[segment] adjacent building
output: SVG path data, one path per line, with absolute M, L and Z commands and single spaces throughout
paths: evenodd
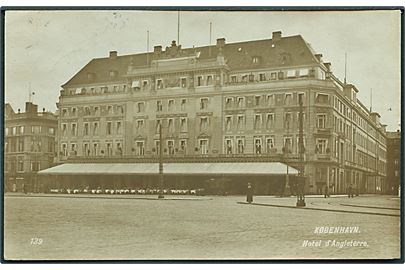
M 331 64 L 323 60 L 322 54 L 316 53 L 300 35 L 283 37 L 281 32 L 273 32 L 271 39 L 231 43 L 222 38 L 217 39 L 216 45 L 191 48 L 183 48 L 174 41 L 169 47 L 155 46 L 153 52 L 119 56 L 115 50 L 110 52 L 109 57 L 93 59 L 66 83 L 62 86 L 58 106 L 60 114 L 58 121 L 58 159 L 60 163 L 88 163 L 157 162 L 161 146 L 165 162 L 258 162 L 282 162 L 301 170 L 307 178 L 306 193 L 322 193 L 328 185 L 330 193 L 345 193 L 349 185 L 353 185 L 360 193 L 382 192 L 385 186 L 387 141 L 385 127 L 380 121 L 379 113 L 368 110 L 357 98 L 358 89 L 353 85 L 340 80 L 332 73 Z M 255 186 L 264 194 L 274 193 L 272 185 Z M 302 102 L 303 137 L 300 145 L 300 101 Z M 162 126 L 162 144 L 159 134 Z
M 399 194 L 400 180 L 400 173 L 401 169 L 400 164 L 401 156 L 401 134 L 399 130 L 395 132 L 387 132 L 387 174 L 386 189 L 386 193 L 391 194 Z
M 42 111 L 38 113 L 38 106 L 30 102 L 26 102 L 25 112 L 20 112 L 20 108 L 16 113 L 10 104 L 5 104 L 4 164 L 4 182 L 6 191 L 23 192 L 29 192 L 40 191 L 41 189 L 36 177 L 36 173 L 41 170 L 51 167 L 54 163 L 55 153 L 55 140 L 57 129 L 57 119 L 54 113 Z

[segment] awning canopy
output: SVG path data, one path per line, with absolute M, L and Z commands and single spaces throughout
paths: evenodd
M 232 163 L 165 163 L 163 166 L 163 173 L 169 175 L 181 174 L 192 175 L 198 174 L 203 175 L 211 174 L 232 175 L 275 175 L 286 174 L 287 170 L 287 165 L 277 162 L 272 163 L 264 162 L 246 162 L 244 163 L 238 162 Z M 41 175 L 92 175 L 96 174 L 109 175 L 129 174 L 134 175 L 155 175 L 159 173 L 159 163 L 72 163 L 70 164 L 64 164 L 46 169 L 37 173 Z M 289 166 L 289 174 L 296 174 L 299 172 L 295 169 Z

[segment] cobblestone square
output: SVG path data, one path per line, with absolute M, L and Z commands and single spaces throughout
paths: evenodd
M 244 196 L 214 197 L 199 197 L 179 198 L 175 196 L 166 196 L 165 200 L 153 200 L 154 197 L 125 195 L 99 196 L 48 196 L 5 195 L 5 258 L 16 260 L 36 260 L 123 259 L 137 260 L 143 259 L 332 259 L 385 259 L 398 258 L 400 251 L 400 221 L 399 212 L 400 202 L 398 198 L 385 196 L 348 198 L 344 197 L 323 198 L 319 197 L 308 197 L 306 209 L 279 207 L 277 206 L 295 206 L 295 197 L 282 198 L 266 196 L 254 198 L 254 202 L 262 205 L 237 204 L 246 200 Z M 339 234 L 319 233 L 319 227 L 358 227 L 357 233 L 345 233 Z

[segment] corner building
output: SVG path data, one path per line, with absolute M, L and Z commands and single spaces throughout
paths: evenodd
M 380 123 L 378 113 L 369 110 L 355 97 L 359 90 L 353 85 L 341 81 L 332 74 L 330 63 L 323 62 L 321 54 L 317 54 L 300 35 L 283 37 L 281 32 L 274 32 L 271 39 L 233 43 L 227 44 L 224 38 L 217 39 L 216 45 L 184 49 L 174 41 L 163 50 L 162 46 L 155 46 L 153 52 L 120 56 L 113 50 L 107 58 L 93 59 L 64 85 L 61 91 L 58 106 L 60 112 L 58 137 L 59 145 L 58 158 L 61 163 L 78 162 L 157 162 L 159 154 L 159 126 L 162 125 L 164 158 L 169 162 L 220 162 L 235 161 L 282 162 L 297 168 L 304 168 L 307 193 L 322 193 L 327 185 L 330 193 L 344 193 L 350 184 L 354 185 L 360 193 L 381 192 L 385 182 L 386 154 L 386 141 L 385 126 Z M 302 159 L 299 154 L 299 99 L 303 100 L 303 142 L 305 151 Z M 267 187 L 263 194 L 271 193 L 271 187 Z
M 38 112 L 38 106 L 30 102 L 26 102 L 25 112 L 21 112 L 19 108 L 16 113 L 10 104 L 6 103 L 4 112 L 5 117 L 4 142 L 4 187 L 6 192 L 35 192 L 42 191 L 43 188 L 38 181 L 37 176 L 37 172 L 55 165 L 55 147 L 56 143 L 55 139 L 57 131 L 57 116 L 50 112 L 45 112 L 44 108 L 42 112 Z

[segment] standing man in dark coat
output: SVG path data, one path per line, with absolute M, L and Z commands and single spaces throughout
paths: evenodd
M 250 183 L 248 183 L 247 192 L 247 201 L 248 203 L 252 203 L 253 201 L 253 191 L 252 187 Z

